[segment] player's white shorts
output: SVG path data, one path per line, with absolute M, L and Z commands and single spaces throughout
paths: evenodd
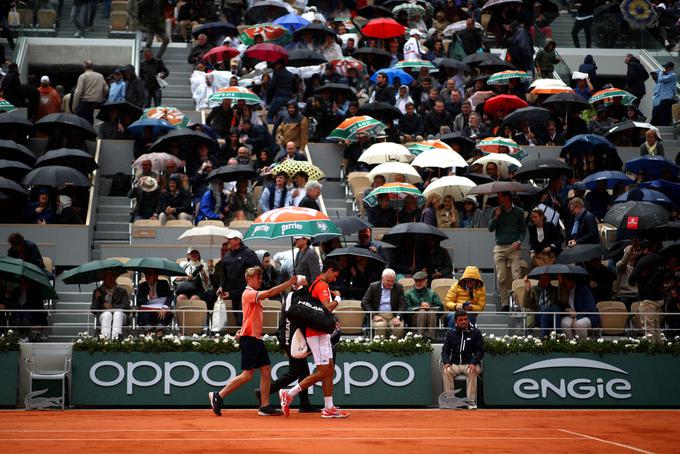
M 331 346 L 330 334 L 324 334 L 316 336 L 310 336 L 306 338 L 306 340 L 313 357 L 315 365 L 325 365 L 329 364 L 333 357 L 332 344 Z

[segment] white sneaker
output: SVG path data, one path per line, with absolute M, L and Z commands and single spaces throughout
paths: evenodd
M 79 31 L 77 32 L 72 36 L 75 38 L 79 38 L 83 37 L 83 33 Z
M 474 403 L 470 403 L 472 404 L 468 404 L 467 408 L 470 410 L 475 410 L 477 409 L 477 405 Z

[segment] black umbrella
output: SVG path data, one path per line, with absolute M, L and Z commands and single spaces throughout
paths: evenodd
M 623 121 L 613 126 L 604 136 L 613 141 L 615 141 L 617 137 L 623 133 L 632 134 L 632 138 L 642 141 L 642 136 L 645 132 L 653 127 L 651 124 L 642 122 L 630 121 Z M 641 145 L 638 141 L 637 146 Z
M 517 109 L 504 117 L 503 121 L 503 125 L 509 125 L 519 129 L 523 122 L 527 121 L 530 127 L 541 130 L 550 118 L 550 113 L 547 109 L 539 107 L 529 106 L 527 107 Z
M 680 221 L 672 221 L 667 223 L 659 225 L 648 230 L 644 232 L 644 236 L 651 239 L 651 238 L 660 240 L 665 241 L 671 241 L 675 240 L 680 239 Z
M 24 163 L 17 161 L 10 160 L 0 159 L 0 176 L 16 181 L 21 180 L 32 168 Z
M 319 53 L 312 50 L 306 49 L 297 49 L 289 51 L 289 58 L 287 66 L 296 67 L 301 67 L 318 65 L 327 62 L 324 56 Z
M 552 23 L 559 15 L 558 6 L 550 0 L 538 0 L 533 3 L 540 3 L 541 7 L 541 12 L 545 19 L 546 23 Z
M 666 247 L 659 251 L 659 254 L 663 257 L 667 259 L 673 257 L 680 257 L 680 243 L 676 243 Z
M 47 186 L 55 188 L 59 188 L 67 186 L 89 187 L 90 183 L 86 176 L 74 168 L 62 166 L 49 166 L 47 167 L 38 167 L 27 174 L 22 181 L 22 184 L 26 186 Z
M 256 1 L 246 12 L 245 15 L 246 23 L 251 24 L 266 23 L 271 22 L 275 19 L 289 13 L 289 11 L 283 2 L 272 0 Z
M 604 218 L 604 222 L 614 226 L 621 232 L 638 232 L 647 230 L 666 223 L 669 221 L 670 216 L 667 210 L 661 206 L 648 202 L 642 202 L 631 201 L 617 204 L 616 204 L 607 212 Z
M 11 140 L 0 140 L 0 157 L 8 160 L 19 161 L 32 167 L 35 163 L 36 159 L 34 154 L 26 147 Z
M 624 240 L 616 241 L 606 252 L 603 256 L 603 259 L 606 260 L 612 259 L 619 260 L 623 256 L 624 250 L 627 246 L 631 244 L 631 240 Z
M 123 100 L 124 101 L 113 101 L 104 103 L 100 108 L 100 110 L 96 118 L 103 121 L 109 121 L 109 114 L 111 110 L 117 110 L 120 116 L 129 116 L 135 120 L 139 119 L 143 113 L 142 109 L 133 104 Z
M 539 189 L 532 185 L 509 181 L 495 181 L 490 183 L 482 184 L 471 189 L 468 194 L 473 195 L 481 195 L 494 194 L 503 192 L 520 193 L 526 193 L 537 192 Z
M 390 53 L 383 49 L 367 47 L 363 47 L 356 50 L 351 56 L 365 63 L 374 65 L 376 69 L 387 67 L 392 58 Z
M 492 183 L 494 180 L 490 177 L 486 175 L 477 173 L 467 173 L 469 174 L 461 175 L 471 180 L 475 183 L 479 185 L 490 183 Z
M 355 216 L 345 216 L 345 217 L 332 218 L 333 223 L 340 229 L 343 235 L 350 235 L 359 231 L 366 228 L 370 228 L 371 224 L 368 223 L 359 217 Z
M 36 122 L 36 129 L 49 135 L 55 130 L 62 130 L 66 129 L 75 132 L 82 138 L 86 140 L 96 140 L 97 136 L 97 133 L 93 126 L 84 119 L 83 118 L 73 114 L 63 113 L 56 113 L 47 115 Z
M 599 244 L 578 244 L 563 251 L 557 258 L 556 263 L 561 264 L 579 263 L 588 261 L 595 258 L 600 258 L 604 252 Z
M 314 39 L 321 41 L 325 40 L 328 35 L 334 37 L 338 35 L 332 29 L 321 24 L 316 23 L 312 23 L 308 25 L 298 29 L 293 33 L 293 39 L 300 40 L 307 33 L 311 33 Z
M 390 104 L 382 102 L 374 102 L 370 103 L 366 103 L 361 105 L 359 109 L 359 115 L 368 115 L 384 122 L 390 122 L 396 119 L 400 119 L 402 115 L 401 111 L 396 107 Z
M 440 138 L 441 141 L 449 145 L 458 145 L 460 148 L 460 152 L 465 154 L 473 152 L 476 146 L 476 142 L 473 140 L 458 133 L 453 132 L 442 135 Z
M 568 92 L 564 93 L 559 93 L 551 95 L 543 101 L 542 106 L 550 106 L 556 110 L 554 111 L 566 112 L 573 110 L 579 111 L 589 109 L 590 105 L 586 99 L 575 93 Z
M 192 30 L 192 36 L 197 39 L 200 34 L 205 34 L 210 42 L 217 40 L 217 39 L 226 36 L 238 36 L 238 31 L 237 27 L 227 22 L 211 22 L 199 26 Z
M 469 66 L 476 67 L 483 63 L 501 65 L 508 63 L 503 60 L 497 55 L 492 53 L 473 53 L 463 58 L 462 63 L 463 63 Z
M 363 257 L 374 260 L 383 264 L 387 263 L 380 255 L 373 252 L 367 249 L 356 246 L 349 246 L 351 247 L 339 248 L 335 249 L 326 256 L 331 257 L 343 256 L 345 255 Z
M 357 10 L 357 15 L 364 18 L 369 19 L 384 17 L 389 18 L 393 17 L 392 11 L 382 6 L 370 5 L 364 7 Z
M 341 91 L 345 92 L 347 96 L 355 95 L 355 92 L 349 85 L 337 83 L 327 83 L 317 87 L 314 91 L 317 93 L 327 89 L 331 90 L 332 92 L 336 92 Z
M 0 193 L 3 193 L 11 197 L 18 197 L 27 196 L 28 192 L 21 186 L 17 183 L 7 178 L 0 176 Z
M 471 70 L 470 66 L 460 61 L 454 59 L 448 58 L 437 58 L 433 60 L 433 64 L 438 67 L 456 70 L 461 70 L 465 72 L 470 72 Z
M 515 69 L 515 66 L 510 63 L 506 61 L 501 60 L 499 61 L 488 61 L 480 63 L 477 67 L 481 72 L 485 72 L 490 74 L 502 71 Z
M 251 179 L 257 177 L 258 173 L 251 165 L 226 165 L 213 170 L 208 176 L 208 180 L 216 178 L 226 182 L 231 181 L 238 181 L 242 179 L 250 180 Z
M 86 175 L 98 168 L 98 166 L 93 157 L 88 153 L 79 149 L 61 148 L 48 151 L 36 161 L 36 168 L 40 167 L 57 166 L 64 166 L 73 168 Z
M 544 274 L 557 275 L 557 274 L 577 276 L 588 276 L 588 272 L 583 268 L 579 266 L 574 265 L 560 264 L 551 264 L 553 265 L 542 266 L 534 268 L 528 275 L 529 278 L 538 278 Z
M 204 133 L 186 128 L 181 129 L 174 129 L 167 134 L 157 139 L 147 152 L 165 152 L 173 142 L 178 142 L 181 150 L 187 154 L 198 149 L 199 146 L 206 145 L 210 148 L 216 148 L 217 144 L 211 137 Z
M 420 222 L 411 222 L 407 223 L 401 223 L 392 228 L 382 236 L 382 241 L 397 245 L 401 243 L 404 237 L 415 235 L 430 235 L 434 236 L 440 240 L 444 240 L 448 238 L 448 236 L 440 230 L 428 224 Z
M 522 181 L 532 179 L 548 179 L 563 175 L 569 176 L 573 174 L 573 169 L 562 160 L 554 158 L 540 158 L 536 159 L 523 161 L 522 166 L 515 174 L 515 179 Z
M 3 139 L 14 140 L 14 138 L 24 138 L 31 135 L 35 128 L 34 124 L 26 118 L 26 113 L 18 110 L 0 115 L 0 138 Z

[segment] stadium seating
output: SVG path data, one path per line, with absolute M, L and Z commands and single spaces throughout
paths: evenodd
M 187 335 L 200 334 L 203 330 L 206 321 L 207 311 L 207 305 L 205 301 L 199 300 L 192 300 L 187 299 L 176 302 L 176 318 L 180 334 L 183 335 Z
M 261 301 L 264 309 L 263 318 L 263 334 L 275 334 L 278 329 L 279 325 L 281 309 L 281 302 L 274 300 L 266 299 Z
M 628 318 L 628 313 L 624 303 L 617 301 L 599 301 L 596 306 L 600 316 L 601 324 L 601 333 L 607 335 L 623 335 L 625 332 L 626 325 Z
M 439 278 L 437 279 L 433 279 L 430 285 L 430 287 L 440 298 L 443 303 L 447 293 L 452 286 L 456 284 L 457 280 L 450 278 Z
M 409 290 L 415 286 L 415 282 L 413 278 L 408 278 L 404 277 L 406 278 L 399 279 L 398 283 L 403 286 L 404 293 L 405 293 Z
M 360 300 L 343 300 L 334 311 L 334 315 L 340 324 L 343 335 L 361 335 L 363 332 L 363 324 L 365 315 Z

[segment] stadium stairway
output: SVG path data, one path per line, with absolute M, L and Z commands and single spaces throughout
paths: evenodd
M 163 105 L 175 107 L 183 112 L 190 117 L 193 122 L 200 122 L 201 118 L 200 113 L 195 111 L 195 104 L 192 98 L 190 87 L 190 78 L 192 71 L 192 67 L 187 62 L 187 58 L 190 51 L 190 45 L 183 43 L 171 43 L 167 48 L 163 56 L 163 60 L 170 73 L 167 79 L 168 85 L 163 91 L 162 100 Z M 144 44 L 140 42 L 140 47 Z M 159 45 L 156 42 L 154 46 Z
M 341 184 L 341 176 L 342 146 L 332 143 L 310 143 L 307 147 L 307 155 L 309 160 L 323 171 L 326 177 L 322 182 L 323 188 L 322 194 L 326 212 L 329 217 L 333 218 L 348 215 L 348 206 L 345 200 L 345 193 L 344 188 Z
M 91 318 L 89 309 L 91 304 L 92 292 L 94 289 L 94 284 L 80 286 L 74 285 L 66 285 L 57 278 L 56 285 L 56 289 L 59 295 L 59 299 L 56 304 L 57 311 L 52 311 L 48 319 L 51 328 L 48 337 L 49 342 L 71 342 L 76 338 L 79 332 L 87 331 L 87 323 L 91 322 Z M 75 310 L 79 312 L 71 312 Z
M 94 240 L 96 251 L 98 243 L 107 242 L 129 242 L 130 199 L 126 197 L 111 197 L 100 194 L 97 212 Z
M 72 0 L 64 0 L 64 2 L 59 19 L 57 31 L 57 37 L 64 38 L 72 38 L 77 31 L 76 27 L 73 23 L 70 16 L 74 1 Z M 103 15 L 103 7 L 101 3 L 98 6 L 93 25 L 94 29 L 85 33 L 85 38 L 93 38 L 106 39 L 108 36 L 110 25 L 110 19 L 104 18 Z

